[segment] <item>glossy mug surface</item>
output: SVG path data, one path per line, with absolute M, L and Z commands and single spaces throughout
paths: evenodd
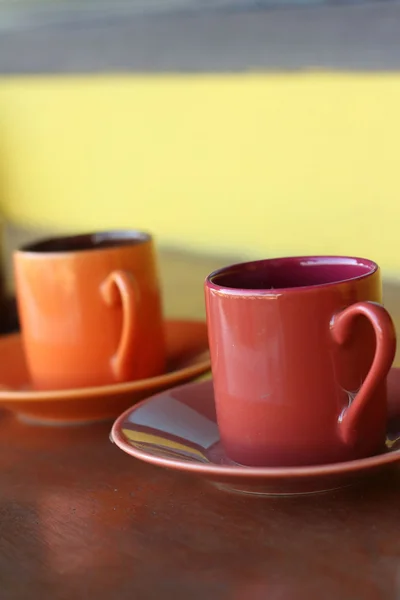
M 222 442 L 230 459 L 243 465 L 264 466 L 294 466 L 328 463 L 366 457 L 380 451 L 384 444 L 387 414 L 386 397 L 386 376 L 394 359 L 396 344 L 395 332 L 390 316 L 381 305 L 381 281 L 379 267 L 370 260 L 347 257 L 316 256 L 272 259 L 234 265 L 216 271 L 207 277 L 205 284 L 207 318 L 218 423 Z
M 33 385 L 39 389 L 75 388 L 107 384 L 151 377 L 163 373 L 165 368 L 165 348 L 160 288 L 152 236 L 142 232 L 122 230 L 44 240 L 21 249 L 14 254 L 14 267 L 18 306 L 24 347 Z

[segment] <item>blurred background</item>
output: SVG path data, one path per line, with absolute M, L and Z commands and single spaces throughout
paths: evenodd
M 51 232 L 133 227 L 152 231 L 159 245 L 168 313 L 183 315 L 203 312 L 203 277 L 215 267 L 236 260 L 292 254 L 341 253 L 374 258 L 384 270 L 386 302 L 396 307 L 400 272 L 400 177 L 398 165 L 400 130 L 400 2 L 393 0 L 358 1 L 288 0 L 138 0 L 110 1 L 0 0 L 0 206 L 4 219 L 6 285 L 12 294 L 12 278 L 9 263 L 10 251 L 24 240 Z

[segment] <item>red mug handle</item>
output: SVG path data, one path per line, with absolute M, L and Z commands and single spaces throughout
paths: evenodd
M 104 300 L 110 307 L 122 303 L 123 315 L 123 319 L 122 330 L 119 344 L 116 352 L 111 359 L 111 366 L 114 376 L 117 381 L 123 381 L 128 377 L 131 370 L 132 349 L 135 342 L 136 320 L 136 316 L 138 301 L 138 292 L 134 277 L 129 271 L 117 270 L 111 273 L 101 285 L 101 293 Z
M 373 396 L 378 386 L 387 375 L 392 365 L 396 351 L 396 335 L 394 326 L 390 316 L 383 306 L 374 302 L 366 301 L 355 303 L 333 317 L 331 324 L 331 331 L 333 339 L 339 344 L 344 344 L 351 332 L 352 321 L 356 316 L 363 315 L 371 322 L 376 336 L 376 350 L 372 365 L 365 380 L 356 396 L 350 405 L 340 417 L 340 433 L 344 443 L 352 443 L 357 429 L 357 423 L 362 412 Z

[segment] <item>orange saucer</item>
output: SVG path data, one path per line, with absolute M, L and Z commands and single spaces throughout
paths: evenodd
M 0 336 L 0 406 L 15 413 L 18 418 L 29 422 L 52 425 L 78 424 L 102 420 L 114 419 L 122 412 L 140 400 L 166 389 L 192 380 L 210 370 L 210 362 L 206 323 L 199 321 L 167 320 L 165 324 L 167 348 L 167 359 L 168 369 L 166 374 L 144 380 L 114 384 L 105 386 L 53 391 L 40 391 L 32 389 L 22 346 L 21 334 Z

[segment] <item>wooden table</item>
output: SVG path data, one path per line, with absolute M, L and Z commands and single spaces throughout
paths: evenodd
M 396 471 L 384 481 L 336 493 L 298 498 L 258 499 L 224 493 L 199 480 L 141 463 L 125 455 L 108 441 L 109 425 L 75 428 L 40 428 L 20 424 L 11 417 L 3 417 L 0 426 L 0 597 L 4 600 L 50 599 L 55 600 L 154 600 L 164 599 L 187 600 L 397 600 L 400 596 L 400 473 Z
M 260 499 L 223 493 L 196 478 L 146 465 L 123 454 L 108 439 L 110 424 L 71 428 L 47 428 L 24 425 L 5 413 L 0 417 L 0 600 L 9 600 L 391 600 L 400 600 L 400 469 L 395 469 L 382 480 L 330 494 L 298 498 Z M 177 310 L 184 315 L 202 310 L 202 292 L 200 272 L 208 270 L 210 265 L 193 264 L 185 271 L 181 257 L 169 262 L 168 280 L 175 283 L 187 272 L 185 293 Z M 397 307 L 396 293 L 390 300 L 391 306 Z M 172 306 L 172 296 L 168 291 L 167 304 Z M 197 283 L 192 288 L 190 276 Z

